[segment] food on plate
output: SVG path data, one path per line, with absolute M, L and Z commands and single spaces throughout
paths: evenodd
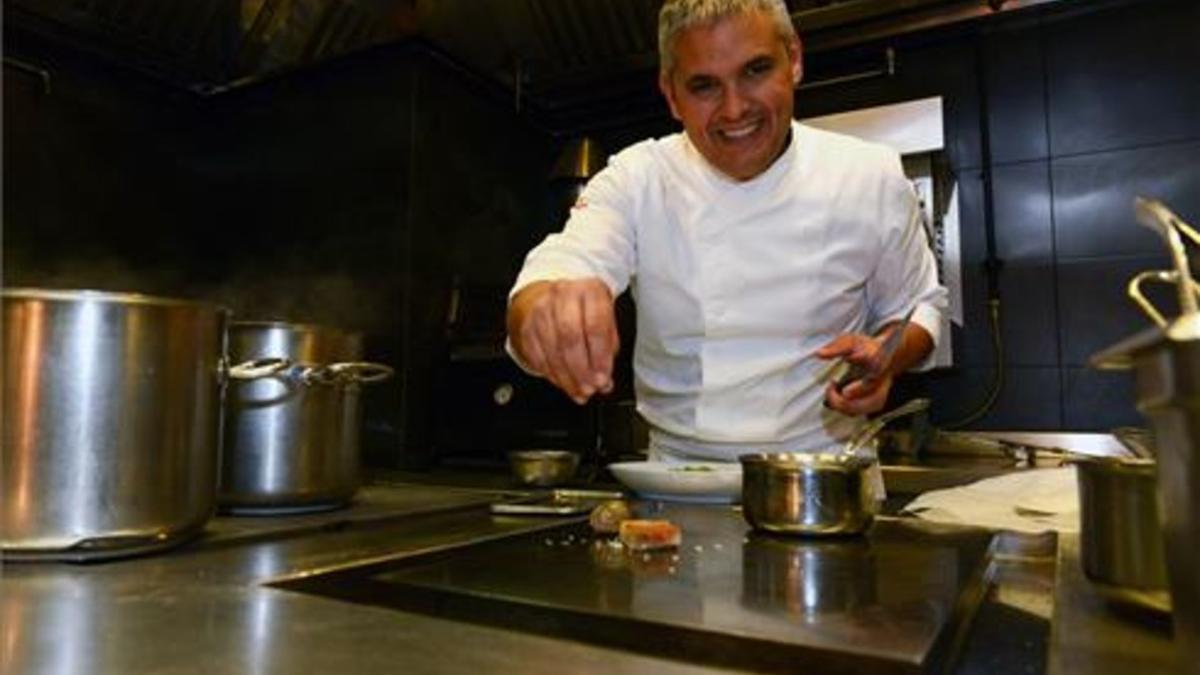
M 622 521 L 619 526 L 619 540 L 629 549 L 635 551 L 653 550 L 678 547 L 682 539 L 680 528 L 669 521 L 663 520 L 640 520 L 633 519 Z
M 630 506 L 623 500 L 608 500 L 599 505 L 590 513 L 589 522 L 595 532 L 605 534 L 613 534 L 618 533 L 621 522 L 635 518 Z
M 713 467 L 705 465 L 682 465 L 680 466 L 670 467 L 669 471 L 676 472 L 712 472 L 716 470 Z

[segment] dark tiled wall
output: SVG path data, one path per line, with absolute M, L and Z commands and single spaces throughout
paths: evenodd
M 1127 374 L 1095 371 L 1086 365 L 1090 354 L 1150 324 L 1124 295 L 1126 281 L 1138 271 L 1166 266 L 1165 248 L 1156 235 L 1134 223 L 1131 200 L 1137 193 L 1160 197 L 1189 223 L 1200 219 L 1200 84 L 1193 65 L 1200 61 L 1200 5 L 1193 2 L 1145 2 L 1073 19 L 1035 22 L 987 35 L 974 45 L 962 45 L 964 60 L 974 56 L 984 77 L 996 251 L 1003 264 L 999 279 L 1005 364 L 1004 387 L 994 409 L 971 426 L 982 428 L 1105 430 L 1120 425 L 1145 423 L 1134 408 L 1132 378 Z M 993 374 L 985 321 L 983 194 L 975 183 L 984 166 L 961 153 L 956 167 L 963 197 L 964 255 L 968 324 L 955 338 L 960 367 L 956 372 L 929 375 L 908 384 L 912 390 L 932 392 L 939 404 L 934 419 L 949 420 L 972 406 Z

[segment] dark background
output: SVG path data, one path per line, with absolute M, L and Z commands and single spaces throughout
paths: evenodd
M 374 465 L 415 467 L 452 459 L 494 460 L 507 447 L 543 444 L 586 446 L 597 415 L 605 420 L 617 450 L 629 450 L 629 377 L 601 409 L 577 408 L 547 386 L 524 376 L 498 353 L 505 292 L 528 248 L 559 225 L 571 187 L 549 177 L 556 155 L 569 137 L 591 133 L 609 150 L 676 129 L 646 78 L 646 95 L 629 99 L 637 122 L 617 124 L 601 110 L 553 133 L 492 86 L 416 40 L 379 47 L 214 96 L 200 96 L 5 25 L 5 53 L 47 69 L 51 85 L 26 70 L 4 70 L 4 285 L 100 288 L 213 299 L 245 318 L 323 322 L 365 332 L 369 358 L 397 366 L 398 377 L 372 389 L 367 399 L 367 452 Z M 947 158 L 960 190 L 966 326 L 953 334 L 956 365 L 953 369 L 906 377 L 896 396 L 933 395 L 935 424 L 956 420 L 980 405 L 996 370 L 987 318 L 987 222 L 993 225 L 1004 356 L 1004 386 L 993 409 L 969 426 L 979 429 L 1100 430 L 1143 422 L 1133 406 L 1132 377 L 1088 368 L 1089 354 L 1150 324 L 1124 296 L 1125 283 L 1136 271 L 1168 265 L 1162 242 L 1132 220 L 1133 195 L 1157 195 L 1189 223 L 1200 223 L 1200 2 L 1163 0 L 1134 3 L 1066 16 L 1036 15 L 979 28 L 896 39 L 897 75 L 798 93 L 798 117 L 935 95 L 945 97 Z M 867 44 L 810 58 L 809 78 L 871 59 L 883 46 Z M 511 404 L 498 406 L 492 395 L 505 382 L 514 386 Z M 448 321 L 453 295 L 460 311 Z

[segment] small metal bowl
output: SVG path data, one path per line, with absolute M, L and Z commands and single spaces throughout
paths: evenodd
M 861 454 L 833 453 L 744 454 L 740 459 L 743 470 L 743 516 L 753 528 L 775 533 L 814 536 L 846 535 L 859 534 L 867 529 L 878 510 L 869 472 L 875 460 Z
M 570 481 L 575 474 L 580 462 L 580 454 L 562 450 L 522 450 L 513 451 L 508 454 L 514 477 L 521 485 L 544 487 L 561 485 Z

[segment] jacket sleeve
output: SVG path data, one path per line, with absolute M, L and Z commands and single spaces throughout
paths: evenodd
M 876 330 L 884 324 L 901 319 L 910 307 L 915 307 L 911 321 L 925 329 L 933 340 L 935 347 L 944 339 L 941 329 L 948 305 L 948 292 L 939 282 L 935 257 L 922 221 L 922 214 L 915 190 L 904 174 L 897 155 L 889 150 L 885 165 L 879 209 L 882 227 L 879 260 L 867 281 L 868 324 Z M 919 370 L 931 366 L 931 356 L 915 367 Z
M 615 297 L 625 290 L 629 284 L 636 258 L 636 241 L 633 216 L 641 181 L 633 164 L 619 155 L 588 183 L 571 209 L 570 215 L 562 231 L 548 236 L 528 254 L 510 294 L 510 298 L 527 285 L 537 281 L 568 279 L 599 278 L 607 285 Z
M 570 215 L 562 231 L 548 236 L 528 254 L 509 295 L 509 302 L 522 288 L 539 281 L 570 279 L 599 278 L 608 286 L 614 298 L 628 287 L 636 259 L 636 238 L 632 215 L 637 201 L 637 188 L 644 183 L 630 165 L 637 162 L 625 162 L 622 155 L 618 155 L 587 184 L 571 209 Z M 517 365 L 527 373 L 539 375 L 519 358 L 512 346 L 511 338 L 506 338 L 505 349 Z

